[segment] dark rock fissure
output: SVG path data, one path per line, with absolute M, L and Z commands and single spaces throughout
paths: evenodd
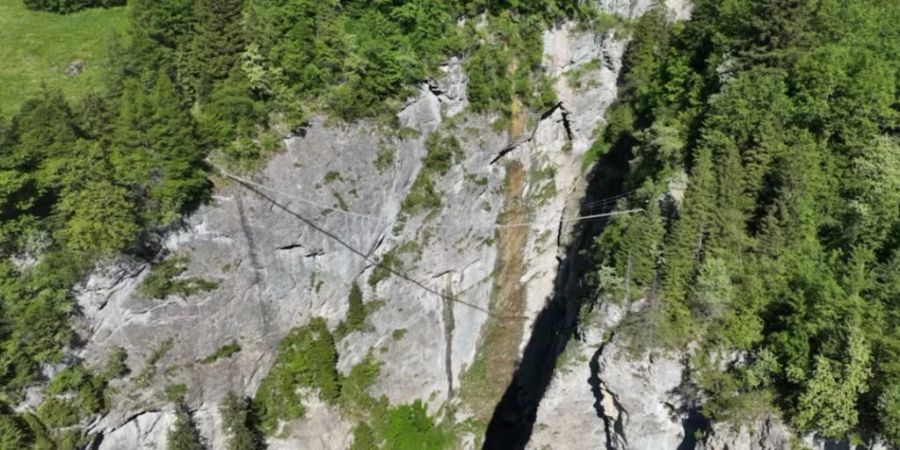
M 559 108 L 561 111 L 562 123 L 564 127 L 566 133 L 567 141 L 571 143 L 573 136 L 573 134 L 569 117 L 569 111 L 563 106 L 561 102 L 559 104 Z
M 605 388 L 599 375 L 600 371 L 600 367 L 599 360 L 607 346 L 613 339 L 615 333 L 611 333 L 598 348 L 592 356 L 589 362 L 590 377 L 588 381 L 591 387 L 591 391 L 595 400 L 594 407 L 598 418 L 603 421 L 606 440 L 606 449 L 611 450 L 615 448 L 614 443 L 618 441 L 617 436 L 628 442 L 624 432 L 624 424 L 623 415 L 627 413 L 613 393 L 604 394 Z M 618 413 L 614 419 L 609 417 L 604 410 L 603 404 L 604 398 L 608 394 Z
M 568 112 L 561 101 L 560 101 L 542 113 L 537 122 L 537 124 L 549 117 L 558 109 L 562 110 L 563 122 L 568 141 L 572 141 L 572 133 L 568 117 Z M 507 154 L 520 146 L 533 140 L 537 130 L 536 126 L 528 137 L 517 139 L 499 151 L 497 155 L 490 161 L 490 165 L 493 165 Z
M 447 401 L 452 400 L 455 394 L 454 390 L 453 379 L 452 354 L 453 350 L 452 341 L 453 343 L 453 333 L 455 326 L 455 320 L 453 308 L 455 306 L 451 300 L 454 296 L 452 288 L 452 277 L 448 276 L 445 291 L 446 295 L 442 300 L 442 318 L 445 343 L 444 356 L 445 376 L 446 374 L 448 392 L 447 393 Z
M 676 450 L 692 450 L 696 448 L 698 441 L 698 432 L 704 432 L 710 429 L 710 420 L 702 414 L 701 409 L 697 406 L 693 406 L 684 413 L 682 420 L 682 424 L 684 431 L 684 438 Z
M 606 219 L 582 222 L 573 232 L 574 238 L 566 250 L 566 255 L 560 264 L 556 279 L 554 294 L 535 320 L 531 335 L 511 381 L 495 409 L 485 434 L 484 449 L 523 449 L 530 438 L 536 417 L 538 406 L 552 378 L 557 358 L 565 348 L 569 340 L 577 333 L 577 317 L 583 301 L 591 296 L 593 290 L 582 281 L 594 265 L 590 250 L 595 239 L 608 223 Z M 581 214 L 598 200 L 618 195 L 622 192 L 623 177 L 630 157 L 628 144 L 615 147 L 597 162 L 588 177 L 588 186 L 580 205 Z

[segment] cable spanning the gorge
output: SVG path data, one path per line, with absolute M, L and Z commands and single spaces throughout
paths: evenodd
M 278 190 L 226 172 L 220 171 L 223 175 L 246 186 L 264 190 L 277 194 L 286 198 L 322 208 L 339 214 L 343 214 L 359 218 L 374 220 L 382 222 L 386 222 L 385 218 L 378 216 L 356 212 L 323 204 Z M 535 221 L 506 224 L 496 224 L 479 226 L 465 225 L 441 225 L 423 224 L 420 228 L 439 229 L 496 229 L 530 227 L 536 225 L 548 226 L 548 224 Z M 565 224 L 629 214 L 643 212 L 642 208 L 631 209 L 562 218 L 556 223 Z M 598 206 L 602 208 L 613 204 L 620 199 L 632 194 L 634 190 L 608 198 L 592 202 L 584 206 L 591 208 Z
M 521 316 L 511 316 L 494 313 L 483 307 L 454 297 L 447 296 L 441 292 L 412 277 L 408 274 L 380 261 L 376 260 L 347 242 L 336 234 L 324 228 L 300 214 L 290 209 L 273 198 L 262 192 L 253 185 L 247 184 L 236 177 L 230 176 L 246 188 L 267 200 L 280 209 L 303 222 L 315 230 L 325 235 L 358 256 L 362 258 L 367 262 L 384 269 L 406 281 L 411 283 L 422 289 L 443 299 L 469 307 L 494 317 L 509 319 L 525 319 Z
M 223 175 L 237 182 L 247 189 L 267 200 L 280 209 L 336 242 L 340 245 L 373 265 L 384 269 L 406 281 L 444 300 L 460 304 L 479 311 L 489 316 L 502 319 L 524 320 L 526 317 L 522 315 L 513 315 L 499 314 L 488 309 L 453 296 L 449 296 L 431 287 L 408 274 L 380 261 L 375 259 L 347 242 L 335 233 L 322 227 L 318 224 L 286 206 L 261 190 L 267 190 L 307 204 L 323 207 L 322 205 L 310 200 L 293 196 L 223 171 Z M 643 211 L 643 209 L 633 209 L 631 210 L 589 215 L 563 219 L 563 223 L 606 217 Z M 532 226 L 537 222 L 511 224 L 494 225 L 490 228 L 506 228 Z M 370 218 L 385 221 L 382 218 L 328 207 L 328 208 L 358 217 Z M 472 227 L 451 227 L 455 228 L 474 228 Z

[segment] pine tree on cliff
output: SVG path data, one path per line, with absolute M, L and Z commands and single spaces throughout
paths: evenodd
M 266 448 L 265 442 L 259 429 L 258 421 L 252 404 L 247 398 L 243 398 L 230 391 L 223 400 L 220 406 L 220 412 L 222 417 L 224 430 L 230 435 L 228 442 L 228 450 L 261 450 Z
M 176 420 L 173 426 L 169 431 L 167 437 L 167 450 L 203 450 L 204 448 L 201 442 L 200 437 L 195 424 L 191 415 L 184 405 L 179 402 L 176 408 Z

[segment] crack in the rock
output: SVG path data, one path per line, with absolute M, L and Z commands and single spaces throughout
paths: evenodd
M 247 242 L 250 264 L 253 271 L 253 281 L 250 287 L 256 289 L 259 294 L 260 285 L 262 278 L 261 274 L 263 270 L 258 258 L 255 239 L 252 234 L 250 228 L 244 209 L 243 201 L 243 197 L 238 194 L 236 203 L 242 231 Z M 268 333 L 270 329 L 271 318 L 267 302 L 259 295 L 257 295 L 257 301 L 259 306 L 263 332 Z
M 444 326 L 445 350 L 444 360 L 447 383 L 448 388 L 447 397 L 448 402 L 453 399 L 454 395 L 452 357 L 452 348 L 453 332 L 455 327 L 455 323 L 452 298 L 453 298 L 453 293 L 451 285 L 452 281 L 452 276 L 447 276 L 446 294 L 443 298 L 442 305 L 442 317 Z
M 433 79 L 428 79 L 425 83 L 427 87 L 431 94 L 438 98 L 440 102 L 440 96 L 444 94 L 444 91 L 440 87 L 437 81 Z
M 563 105 L 561 101 L 558 106 L 561 112 L 562 122 L 566 133 L 567 141 L 570 142 L 572 141 L 573 137 L 569 116 L 569 112 Z
M 611 333 L 607 339 L 601 344 L 590 360 L 589 365 L 591 375 L 588 381 L 591 387 L 591 391 L 595 399 L 594 408 L 598 418 L 602 420 L 604 424 L 604 431 L 606 439 L 606 446 L 607 450 L 613 450 L 617 449 L 616 443 L 621 439 L 627 445 L 627 438 L 624 431 L 623 415 L 628 414 L 625 410 L 614 394 L 607 388 L 599 376 L 600 369 L 599 364 L 599 358 L 603 353 L 607 346 L 613 339 L 615 333 Z M 607 394 L 618 414 L 614 419 L 608 416 L 603 405 L 604 398 Z
M 155 409 L 148 409 L 146 410 L 142 410 L 133 414 L 125 419 L 122 423 L 110 430 L 107 430 L 113 432 L 124 427 L 130 423 L 136 420 L 141 416 L 147 414 L 154 413 L 158 413 L 162 411 Z
M 103 301 L 99 304 L 97 310 L 102 311 L 107 305 L 109 301 L 116 291 L 115 289 L 123 280 L 127 279 L 131 279 L 139 277 L 144 271 L 147 267 L 146 265 L 142 265 L 135 271 L 125 270 L 123 274 L 118 277 L 112 284 L 112 288 L 110 293 L 104 297 Z
M 298 243 L 293 243 L 282 246 L 276 247 L 276 251 L 289 251 L 297 249 L 303 249 L 305 248 L 302 244 Z M 325 251 L 321 248 L 317 248 L 309 251 L 303 254 L 303 258 L 312 258 L 324 255 Z
M 258 284 L 261 280 L 259 274 L 261 267 L 258 259 L 255 239 L 251 233 L 249 223 L 244 210 L 243 197 L 238 195 L 236 202 L 241 228 L 247 242 L 249 259 L 254 273 L 254 284 Z
M 547 110 L 542 113 L 538 121 L 538 125 L 531 132 L 530 137 L 519 139 L 500 150 L 497 155 L 490 161 L 490 165 L 494 164 L 506 155 L 520 146 L 530 142 L 534 139 L 535 135 L 540 123 L 548 118 L 558 109 L 562 109 L 564 113 L 563 121 L 569 141 L 571 141 L 571 132 L 569 128 L 568 121 L 566 117 L 568 113 L 563 106 L 563 103 L 560 101 Z

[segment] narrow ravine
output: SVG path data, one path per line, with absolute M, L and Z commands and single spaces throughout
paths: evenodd
M 573 235 L 556 277 L 554 294 L 535 320 L 526 348 L 509 384 L 495 409 L 485 434 L 484 449 L 523 449 L 530 438 L 539 404 L 553 376 L 557 358 L 565 348 L 569 340 L 578 333 L 577 314 L 590 292 L 583 280 L 593 267 L 591 251 L 594 240 L 602 231 L 607 223 L 606 219 L 583 222 L 572 231 Z M 622 175 L 629 159 L 627 145 L 620 145 L 599 160 L 587 176 L 588 186 L 580 204 L 581 215 L 599 213 L 593 207 L 599 199 L 611 197 L 622 193 Z

